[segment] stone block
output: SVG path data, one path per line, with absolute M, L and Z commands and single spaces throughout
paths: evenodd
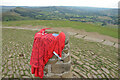
M 46 65 L 50 64 L 54 64 L 59 60 L 55 59 L 51 59 L 50 61 L 50 58 Z
M 51 75 L 53 76 L 49 76 L 46 78 L 61 78 L 60 75 Z
M 57 74 L 62 73 L 69 71 L 70 71 L 71 65 L 72 64 L 55 64 L 51 65 L 51 72 L 54 73 L 59 73 Z
M 65 39 L 65 45 L 68 44 L 69 40 L 67 39 Z
M 87 35 L 85 35 L 77 35 L 74 37 L 79 38 L 85 38 L 83 37 Z
M 101 44 L 112 46 L 114 45 L 114 42 L 108 41 L 107 40 L 105 41 Z
M 104 40 L 91 37 L 86 36 L 84 39 L 89 41 L 100 42 L 104 41 Z
M 66 72 L 68 73 L 64 73 L 61 77 L 62 78 L 72 78 L 72 73 L 70 72 Z
M 63 62 L 65 63 L 70 61 L 70 55 L 68 56 L 65 58 L 64 58 Z
M 64 49 L 63 51 L 66 55 L 68 53 L 68 49 Z

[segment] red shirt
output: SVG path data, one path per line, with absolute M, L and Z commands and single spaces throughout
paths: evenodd
M 50 28 L 44 28 L 46 29 L 41 29 L 40 31 L 36 33 L 34 37 L 34 41 L 32 50 L 30 62 L 32 75 L 33 74 L 35 74 L 36 78 L 37 77 L 43 78 L 44 74 L 43 72 L 45 64 L 47 63 L 50 58 L 52 58 L 53 54 L 54 56 L 53 51 L 55 51 L 59 56 L 60 58 L 62 55 L 62 51 L 64 47 L 65 43 L 65 34 L 62 32 L 57 36 L 56 37 L 52 35 L 52 33 L 47 34 L 46 32 L 45 34 L 45 30 Z

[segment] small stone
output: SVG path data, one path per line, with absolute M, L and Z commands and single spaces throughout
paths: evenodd
M 10 58 L 13 56 L 10 54 L 9 57 Z
M 17 76 L 18 75 L 14 74 L 14 78 L 17 78 Z
M 88 66 L 85 65 L 83 66 L 90 70 L 91 68 Z
M 22 76 L 22 78 L 30 78 L 27 76 Z
M 113 72 L 110 73 L 115 77 L 116 77 L 115 73 Z
M 5 63 L 6 62 L 2 62 L 2 67 Z
M 94 65 L 90 65 L 93 69 L 97 69 Z
M 95 75 L 91 75 L 94 77 L 92 78 L 97 78 L 97 76 Z
M 87 76 L 85 74 L 81 73 L 79 73 L 83 78 L 87 78 Z
M 79 60 L 79 57 L 75 56 L 76 55 L 71 54 L 72 57 L 78 60 Z
M 110 76 L 104 72 L 104 75 L 107 77 L 105 78 L 110 78 Z
M 34 74 L 31 74 L 32 77 L 30 78 L 35 78 Z
M 19 74 L 19 70 L 16 70 L 16 74 Z
M 8 65 L 11 65 L 12 62 L 10 61 L 8 61 Z
M 28 65 L 29 64 L 26 64 L 25 67 L 28 71 L 30 68 Z
M 2 71 L 3 74 L 7 73 L 7 69 L 5 68 L 3 72 Z
M 74 75 L 78 78 L 80 78 L 79 74 L 77 74 L 77 73 L 73 71 L 72 74 Z
M 77 35 L 74 37 L 78 38 L 82 38 L 86 35 Z
M 81 61 L 77 61 L 78 64 L 82 65 L 83 63 Z
M 22 75 L 24 75 L 24 72 L 22 71 L 19 73 Z
M 89 73 L 87 74 L 88 78 L 92 78 L 91 74 Z
M 91 51 L 91 54 L 94 55 L 95 53 Z
M 112 75 L 110 75 L 111 78 L 116 78 Z
M 105 72 L 109 74 L 109 73 L 108 69 L 102 67 L 101 69 L 105 71 Z
M 13 68 L 10 66 L 8 66 L 8 69 L 11 70 Z
M 19 69 L 22 70 L 23 69 L 20 65 Z
M 23 70 L 26 70 L 25 66 L 23 66 Z
M 25 71 L 25 75 L 28 75 L 29 74 L 28 71 Z
M 9 70 L 8 75 L 13 74 L 13 73 L 14 72 L 10 71 Z
M 9 78 L 9 76 L 5 76 L 5 78 Z
M 74 71 L 80 74 L 82 77 L 87 78 L 87 76 L 82 73 L 81 72 L 79 69 L 75 68 Z
M 95 58 L 98 56 L 96 55 L 91 56 L 94 58 Z
M 101 70 L 97 70 L 98 73 L 101 74 L 102 74 L 102 71 Z
M 89 63 L 85 63 L 85 64 L 90 65 Z
M 101 78 L 107 78 L 103 75 L 105 74 L 100 75 L 103 77 Z
M 98 78 L 102 78 L 99 74 L 98 77 Z
M 92 70 L 92 72 L 95 72 L 93 73 L 98 74 L 96 71 Z
M 25 63 L 21 62 L 21 65 L 24 66 L 24 64 Z
M 4 78 L 6 76 L 2 74 L 2 78 Z
M 15 67 L 16 71 L 18 68 L 16 65 Z

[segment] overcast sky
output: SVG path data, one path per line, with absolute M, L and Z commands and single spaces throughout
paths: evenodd
M 96 7 L 111 8 L 118 8 L 118 4 L 119 0 L 2 0 L 2 3 L 0 0 L 0 5 L 5 6 L 81 6 L 92 7 Z

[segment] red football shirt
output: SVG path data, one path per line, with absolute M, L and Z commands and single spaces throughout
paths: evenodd
M 62 55 L 62 51 L 64 47 L 65 43 L 65 35 L 62 31 L 58 36 L 53 36 L 52 33 L 45 33 L 45 30 L 50 28 L 45 28 L 43 29 L 42 29 L 38 32 L 35 34 L 34 39 L 32 51 L 31 56 L 30 62 L 32 75 L 33 74 L 35 74 L 36 78 L 37 77 L 43 78 L 44 74 L 43 72 L 45 64 L 47 63 L 50 58 L 52 58 L 53 54 L 54 56 L 53 51 L 55 51 L 59 56 L 60 58 Z

